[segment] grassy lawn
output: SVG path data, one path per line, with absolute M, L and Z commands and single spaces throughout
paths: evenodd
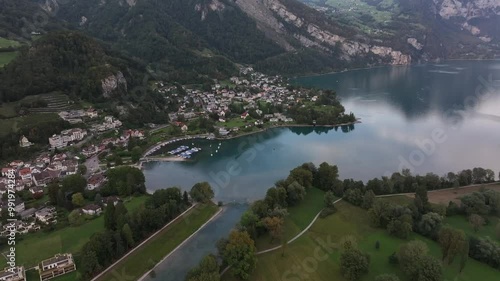
M 0 119 L 0 136 L 4 136 L 17 131 L 20 128 L 26 125 L 34 125 L 45 122 L 59 119 L 58 115 L 54 113 L 42 113 L 38 114 L 33 114 L 7 119 Z
M 217 121 L 216 126 L 220 126 L 224 127 L 229 128 L 239 127 L 240 128 L 250 124 L 253 125 L 255 121 L 256 120 L 248 116 L 246 119 L 243 119 L 239 117 L 231 118 L 232 119 L 227 119 L 226 122 L 218 122 Z
M 23 265 L 27 268 L 37 265 L 41 261 L 50 257 L 58 253 L 63 253 L 67 252 L 76 254 L 80 249 L 89 239 L 91 235 L 104 230 L 104 215 L 101 216 L 82 225 L 77 227 L 69 227 L 49 233 L 41 231 L 25 236 L 21 239 L 19 238 L 16 249 L 17 264 Z M 132 211 L 143 205 L 148 196 L 141 196 L 125 202 L 126 209 Z M 3 258 L 0 265 L 5 266 L 5 261 Z
M 14 47 L 19 47 L 21 45 L 20 43 L 16 41 L 3 38 L 0 37 L 0 50 L 1 48 Z
M 16 57 L 17 53 L 16 51 L 11 51 L 9 52 L 0 52 L 0 67 L 6 65 Z
M 336 245 L 342 238 L 348 235 L 356 236 L 360 248 L 371 255 L 370 272 L 360 280 L 365 281 L 372 281 L 378 275 L 384 273 L 393 273 L 399 276 L 402 281 L 409 281 L 406 275 L 396 266 L 389 264 L 388 256 L 397 251 L 400 245 L 408 241 L 389 236 L 384 229 L 372 228 L 366 211 L 342 201 L 337 204 L 338 212 L 324 219 L 319 219 L 306 234 L 287 247 L 284 258 L 281 250 L 259 256 L 257 268 L 249 280 L 267 281 L 282 280 L 348 281 L 340 273 L 339 263 L 340 254 Z M 465 281 L 480 280 L 497 280 L 500 272 L 482 263 L 470 259 L 461 275 L 458 275 L 458 259 L 453 265 L 443 267 L 443 280 Z M 429 245 L 430 253 L 437 258 L 440 258 L 440 250 L 437 243 L 415 234 L 410 239 L 420 239 Z M 230 274 L 226 274 L 221 280 L 235 280 Z M 380 249 L 376 251 L 375 246 L 376 241 L 380 242 Z M 324 248 L 325 244 L 330 246 Z
M 116 279 L 116 276 L 126 276 L 131 278 L 127 280 L 136 280 L 152 268 L 167 255 L 213 216 L 218 210 L 217 206 L 211 204 L 209 205 L 200 205 L 196 207 L 180 219 L 176 221 L 162 232 L 154 238 L 137 250 L 126 259 L 121 262 L 110 271 L 99 279 L 103 281 L 122 281 Z
M 54 281 L 73 281 L 78 280 L 77 277 L 77 271 L 73 271 L 73 272 L 63 275 L 53 279 L 50 280 Z M 30 271 L 26 271 L 26 280 L 29 281 L 39 281 L 40 279 L 38 271 L 34 270 L 28 270 Z
M 316 215 L 324 208 L 324 193 L 321 189 L 313 188 L 308 190 L 304 200 L 299 205 L 289 208 L 288 209 L 289 214 L 285 220 L 284 234 L 287 241 L 293 238 L 308 226 Z M 259 238 L 256 242 L 257 250 L 264 250 L 275 246 L 280 245 L 280 241 L 271 242 L 271 238 L 268 234 Z

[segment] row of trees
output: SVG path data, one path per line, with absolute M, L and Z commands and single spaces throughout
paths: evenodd
M 104 213 L 105 232 L 93 234 L 90 239 L 83 247 L 80 254 L 79 266 L 79 270 L 85 280 L 90 278 L 101 271 L 123 255 L 130 249 L 134 247 L 138 242 L 143 240 L 175 218 L 183 211 L 190 206 L 188 195 L 185 191 L 184 195 L 179 188 L 174 187 L 156 191 L 153 195 L 148 198 L 144 206 L 133 212 L 129 212 L 122 203 L 115 204 L 108 204 Z

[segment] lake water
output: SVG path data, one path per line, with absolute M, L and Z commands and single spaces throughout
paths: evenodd
M 437 64 L 396 67 L 385 67 L 295 79 L 294 83 L 336 90 L 347 110 L 353 112 L 363 122 L 354 126 L 341 128 L 280 128 L 250 136 L 224 141 L 198 141 L 193 144 L 204 149 L 193 162 L 148 163 L 145 168 L 146 184 L 149 191 L 172 186 L 188 190 L 197 182 L 207 181 L 215 188 L 216 200 L 227 202 L 247 202 L 262 198 L 269 187 L 278 180 L 286 177 L 291 169 L 305 162 L 312 162 L 317 165 L 325 161 L 339 166 L 340 178 L 352 178 L 365 181 L 372 178 L 391 174 L 404 168 L 409 168 L 415 173 L 434 172 L 441 175 L 449 171 L 457 171 L 478 166 L 500 171 L 500 61 L 455 61 Z M 189 248 L 181 248 L 178 255 L 162 264 L 157 271 L 168 271 L 174 280 L 182 280 L 188 269 L 199 262 L 201 255 L 194 255 L 192 259 L 187 259 L 184 253 Z M 204 254 L 214 249 L 212 242 L 227 234 L 238 220 L 224 219 L 224 214 L 214 223 L 223 231 L 207 230 L 193 238 L 190 244 L 201 245 L 206 241 L 209 245 L 199 251 Z M 243 208 L 229 207 L 232 215 L 243 213 Z

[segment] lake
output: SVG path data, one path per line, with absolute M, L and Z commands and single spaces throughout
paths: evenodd
M 146 184 L 149 191 L 172 186 L 177 186 L 187 191 L 197 182 L 208 181 L 215 190 L 217 200 L 225 202 L 250 202 L 264 197 L 266 190 L 278 180 L 286 177 L 291 169 L 305 162 L 312 162 L 318 165 L 325 161 L 339 166 L 340 178 L 352 178 L 365 181 L 408 168 L 414 173 L 433 172 L 443 176 L 446 172 L 478 167 L 490 168 L 498 173 L 500 165 L 500 61 L 455 61 L 442 64 L 434 64 L 399 67 L 385 67 L 294 79 L 293 83 L 337 90 L 347 110 L 355 113 L 363 122 L 350 127 L 336 128 L 305 127 L 299 128 L 279 128 L 249 136 L 223 141 L 191 141 L 177 144 L 196 145 L 204 150 L 191 162 L 147 163 L 145 167 Z M 189 269 L 197 265 L 202 256 L 215 251 L 214 242 L 228 234 L 248 205 L 230 204 L 221 215 L 156 268 L 156 273 L 163 280 L 182 280 Z
M 238 202 L 253 201 L 263 197 L 266 191 L 276 181 L 286 177 L 291 169 L 305 162 L 312 162 L 318 165 L 322 162 L 338 165 L 341 178 L 352 178 L 365 181 L 372 178 L 391 174 L 404 168 L 409 168 L 415 173 L 434 172 L 438 174 L 479 166 L 497 171 L 500 167 L 500 61 L 456 61 L 443 64 L 396 67 L 385 67 L 310 77 L 298 78 L 293 83 L 337 90 L 347 110 L 355 113 L 362 122 L 350 128 L 278 128 L 254 135 L 223 141 L 198 141 L 194 144 L 204 149 L 193 162 L 148 163 L 145 168 L 146 184 L 149 191 L 172 186 L 188 190 L 197 182 L 208 181 L 215 189 L 216 199 L 226 202 Z

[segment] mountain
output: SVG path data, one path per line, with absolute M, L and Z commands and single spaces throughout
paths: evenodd
M 360 36 L 367 37 L 374 41 L 389 45 L 405 54 L 409 54 L 414 62 L 441 59 L 466 59 L 493 58 L 500 54 L 500 2 L 496 0 L 358 0 L 345 1 L 336 0 L 300 0 L 321 13 L 323 13 L 343 27 L 355 29 Z
M 53 32 L 35 41 L 31 46 L 22 48 L 19 55 L 9 64 L 4 68 L 0 70 L 0 96 L 2 101 L 11 101 L 18 100 L 28 95 L 60 91 L 91 101 L 100 101 L 113 97 L 125 95 L 129 89 L 142 81 L 138 80 L 146 70 L 145 66 L 114 53 L 94 39 L 78 32 L 68 31 Z
M 387 44 L 372 42 L 366 37 L 356 37 L 356 30 L 343 27 L 330 20 L 324 15 L 295 0 L 154 0 L 96 0 L 82 1 L 70 0 L 64 5 L 60 5 L 57 17 L 67 23 L 98 38 L 113 43 L 115 47 L 126 50 L 132 55 L 140 58 L 162 70 L 183 69 L 187 73 L 193 70 L 198 74 L 213 76 L 218 73 L 222 76 L 230 72 L 222 57 L 236 63 L 254 64 L 258 70 L 270 73 L 291 74 L 313 73 L 378 64 L 410 64 L 410 56 L 394 49 Z M 216 68 L 215 74 L 208 70 Z M 216 71 L 222 65 L 223 71 Z

